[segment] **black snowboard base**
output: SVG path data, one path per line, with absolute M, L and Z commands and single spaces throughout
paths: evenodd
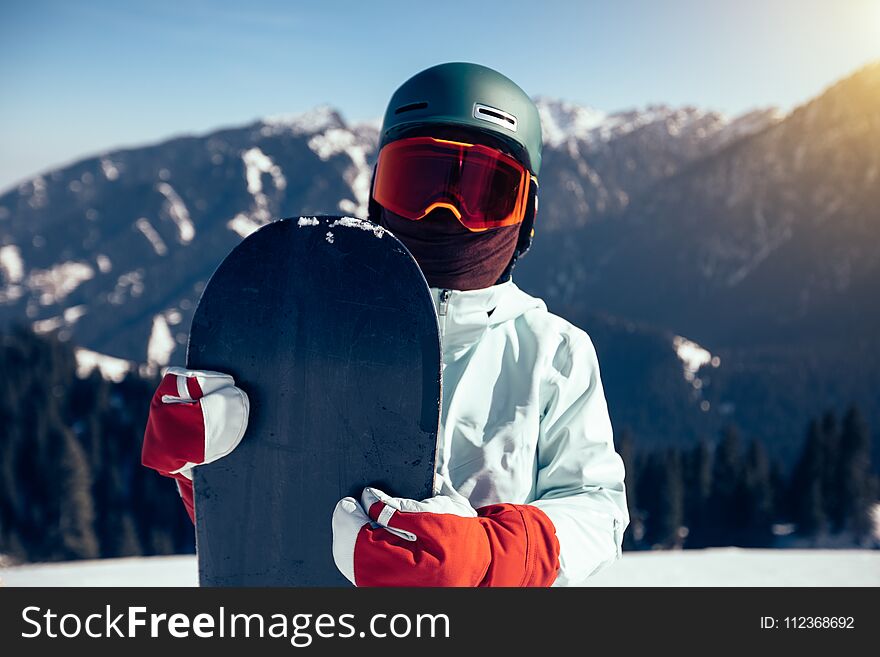
M 291 218 L 268 224 L 245 239 L 226 257 L 207 284 L 194 315 L 187 352 L 187 368 L 228 372 L 251 399 L 249 423 L 244 439 L 232 454 L 194 470 L 197 546 L 200 584 L 210 586 L 344 586 L 348 583 L 333 562 L 331 519 L 337 501 L 348 494 L 358 498 L 363 487 L 372 484 L 393 495 L 422 499 L 432 495 L 440 403 L 440 350 L 436 312 L 425 279 L 411 255 L 391 233 L 368 221 L 334 216 Z

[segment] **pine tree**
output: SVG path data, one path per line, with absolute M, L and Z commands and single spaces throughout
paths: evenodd
M 791 518 L 788 502 L 789 498 L 788 493 L 788 483 L 781 464 L 778 460 L 774 459 L 771 461 L 770 474 L 771 490 L 772 496 L 773 522 L 779 522 L 786 521 Z
M 712 477 L 712 490 L 709 501 L 706 526 L 707 545 L 718 546 L 736 544 L 740 538 L 738 533 L 743 525 L 742 493 L 742 461 L 739 432 L 732 426 L 725 429 L 722 440 L 717 447 L 714 455 Z
M 76 377 L 76 362 L 72 346 L 51 336 L 37 336 L 27 327 L 18 326 L 0 335 L 0 508 L 0 553 L 22 561 L 118 556 L 146 553 L 193 552 L 195 535 L 172 482 L 140 466 L 140 452 L 150 398 L 159 381 L 132 376 L 118 384 L 109 384 L 97 372 L 83 380 Z
M 835 532 L 841 530 L 843 522 L 841 501 L 844 494 L 841 488 L 842 483 L 840 437 L 840 430 L 837 418 L 834 412 L 830 410 L 824 413 L 821 420 L 821 429 L 823 446 L 822 467 L 822 497 L 824 513 L 829 531 Z
M 659 509 L 659 496 L 657 492 L 660 485 L 660 471 L 662 467 L 658 460 L 658 454 L 652 451 L 642 455 L 638 460 L 637 489 L 637 499 L 639 499 L 639 513 L 643 523 L 643 533 L 641 537 L 641 546 L 649 548 L 656 543 Z
M 60 447 L 58 457 L 60 461 L 59 476 L 60 494 L 56 501 L 58 505 L 57 514 L 62 549 L 61 556 L 66 559 L 89 559 L 98 557 L 98 542 L 94 532 L 94 513 L 91 494 L 91 478 L 84 452 L 69 430 L 59 425 L 50 430 L 59 432 L 52 440 Z
M 22 505 L 15 484 L 16 446 L 19 441 L 18 423 L 16 399 L 11 384 L 11 378 L 4 374 L 8 371 L 7 355 L 12 346 L 12 336 L 0 333 L 0 430 L 0 483 L 0 552 L 19 557 L 12 545 L 17 542 L 17 519 Z
M 826 532 L 827 524 L 823 494 L 823 457 L 825 452 L 824 437 L 820 423 L 814 419 L 809 425 L 803 450 L 793 476 L 791 490 L 793 515 L 799 534 L 811 537 L 817 537 Z
M 676 449 L 666 449 L 648 454 L 639 473 L 639 497 L 643 502 L 640 511 L 644 518 L 644 546 L 652 548 L 668 548 L 681 547 L 682 541 L 681 530 L 683 526 L 683 501 L 684 496 L 682 476 L 681 455 Z
M 658 490 L 659 502 L 655 531 L 655 542 L 665 547 L 672 548 L 678 548 L 682 546 L 683 537 L 681 532 L 684 519 L 684 495 L 682 473 L 681 452 L 677 449 L 665 449 L 660 460 L 660 486 Z
M 858 409 L 852 406 L 847 412 L 844 419 L 840 447 L 840 463 L 842 500 L 841 501 L 841 515 L 843 528 L 852 532 L 855 539 L 861 543 L 867 539 L 872 529 L 871 511 L 876 500 L 877 492 L 874 488 L 874 481 L 871 475 L 870 450 L 870 437 L 867 425 Z
M 765 547 L 772 545 L 773 496 L 770 472 L 770 463 L 763 445 L 755 440 L 751 440 L 746 457 L 744 476 L 747 519 L 744 529 L 744 544 L 751 547 Z
M 623 428 L 618 443 L 618 451 L 624 464 L 627 504 L 630 521 L 623 538 L 623 549 L 629 550 L 637 547 L 643 536 L 644 530 L 638 507 L 637 486 L 638 479 L 636 467 L 635 448 L 632 434 L 628 428 Z
M 712 448 L 707 439 L 701 439 L 700 443 L 695 447 L 687 452 L 684 458 L 685 515 L 684 522 L 688 529 L 686 546 L 696 548 L 705 547 L 707 543 L 706 529 L 708 506 L 712 488 Z

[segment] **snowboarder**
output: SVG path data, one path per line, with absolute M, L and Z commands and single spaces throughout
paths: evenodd
M 384 118 L 370 197 L 370 219 L 393 232 L 413 254 L 428 282 L 438 314 L 443 356 L 443 388 L 435 496 L 421 501 L 391 497 L 374 488 L 365 488 L 360 498 L 343 498 L 333 512 L 333 556 L 340 571 L 357 586 L 523 586 L 578 585 L 620 556 L 623 533 L 628 524 L 623 462 L 616 452 L 595 350 L 587 333 L 548 311 L 543 301 L 520 290 L 512 280 L 512 269 L 532 243 L 542 145 L 539 113 L 529 97 L 511 79 L 477 64 L 449 63 L 428 68 L 409 79 L 393 94 Z M 177 480 L 186 509 L 193 518 L 191 468 L 227 455 L 243 437 L 248 409 L 247 397 L 226 375 L 170 368 L 153 398 L 143 449 L 143 464 Z

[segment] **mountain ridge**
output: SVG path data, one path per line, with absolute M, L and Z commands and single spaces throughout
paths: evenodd
M 598 336 L 597 346 L 608 351 L 616 416 L 649 437 L 688 441 L 732 421 L 754 428 L 761 417 L 773 417 L 779 432 L 793 432 L 795 419 L 780 420 L 771 407 L 753 417 L 741 415 L 743 406 L 763 404 L 747 391 L 790 388 L 797 398 L 783 402 L 805 414 L 820 404 L 861 401 L 859 386 L 870 385 L 876 348 L 864 342 L 880 321 L 869 303 L 876 291 L 877 185 L 871 185 L 870 171 L 880 171 L 880 101 L 874 95 L 880 64 L 860 70 L 781 118 L 772 108 L 726 118 L 707 110 L 656 105 L 639 118 L 625 112 L 607 114 L 539 98 L 539 109 L 557 124 L 548 130 L 535 242 L 513 274 L 520 287 L 546 300 L 550 309 Z M 250 232 L 276 217 L 322 213 L 365 214 L 378 133 L 376 121 L 348 124 L 339 111 L 325 104 L 303 114 L 271 117 L 197 136 L 182 136 L 147 146 L 100 153 L 28 180 L 0 196 L 0 322 L 23 321 L 40 331 L 55 331 L 86 350 L 158 368 L 183 359 L 187 326 L 202 288 L 223 256 Z M 810 360 L 810 376 L 820 377 L 850 343 L 860 345 L 852 381 L 817 379 L 817 392 L 804 391 L 793 378 L 802 361 Z M 698 343 L 721 360 L 685 380 L 673 343 L 676 335 Z M 652 391 L 641 399 L 649 410 L 626 410 L 627 392 L 638 386 Z M 762 372 L 756 349 L 782 349 L 787 355 Z M 854 110 L 850 96 L 864 98 L 865 112 Z M 674 429 L 650 417 L 675 418 Z M 736 375 L 742 365 L 758 383 Z M 584 116 L 567 125 L 565 111 Z M 671 381 L 669 394 L 657 387 L 657 381 Z

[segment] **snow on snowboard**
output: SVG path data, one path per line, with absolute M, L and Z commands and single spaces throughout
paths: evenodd
M 372 484 L 393 495 L 421 499 L 432 496 L 440 404 L 440 347 L 436 312 L 425 279 L 408 250 L 389 232 L 370 222 L 349 217 L 321 216 L 282 220 L 266 225 L 241 242 L 219 266 L 203 292 L 192 322 L 187 353 L 187 368 L 229 372 L 251 400 L 249 424 L 242 442 L 230 455 L 194 470 L 197 547 L 200 583 L 209 586 L 344 586 L 348 583 L 333 562 L 331 516 L 337 501 L 348 494 L 358 498 L 363 487 Z

